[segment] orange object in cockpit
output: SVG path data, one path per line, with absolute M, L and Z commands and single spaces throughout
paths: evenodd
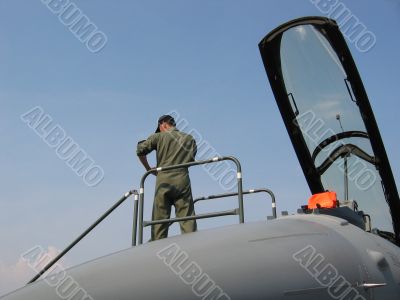
M 325 192 L 321 193 L 315 194 L 310 197 L 308 201 L 308 209 L 325 208 L 333 208 L 337 207 L 337 197 L 336 192 Z

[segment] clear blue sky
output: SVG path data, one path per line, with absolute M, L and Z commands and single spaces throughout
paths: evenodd
M 221 154 L 238 156 L 242 163 L 245 188 L 269 187 L 276 193 L 278 209 L 295 212 L 300 205 L 306 203 L 310 193 L 281 119 L 262 64 L 257 44 L 268 32 L 280 24 L 296 17 L 322 14 L 307 0 L 251 1 L 155 1 L 105 0 L 75 1 L 76 5 L 109 37 L 106 47 L 98 53 L 90 53 L 40 0 L 0 0 L 0 130 L 1 134 L 0 177 L 0 267 L 6 268 L 14 265 L 24 251 L 36 245 L 56 247 L 62 249 L 126 191 L 138 186 L 143 170 L 135 154 L 136 142 L 152 133 L 161 114 L 175 109 Z M 400 181 L 399 98 L 400 42 L 397 35 L 400 24 L 400 0 L 368 1 L 342 1 L 377 37 L 376 47 L 366 53 L 358 52 L 353 44 L 349 45 L 362 77 L 381 131 L 396 180 Z M 20 115 L 36 106 L 42 107 L 105 171 L 104 179 L 97 187 L 89 187 L 20 119 Z M 130 239 L 132 204 L 131 200 L 123 206 L 68 255 L 68 266 L 102 255 L 129 247 Z M 264 219 L 270 212 L 270 205 L 263 195 L 245 198 L 246 219 L 252 221 Z M 220 188 L 202 169 L 192 171 L 194 197 L 220 192 Z M 202 204 L 199 211 L 234 208 L 234 198 L 217 204 Z M 146 213 L 149 219 L 154 181 L 153 177 L 147 184 Z M 235 217 L 219 221 L 199 222 L 201 228 L 237 222 Z

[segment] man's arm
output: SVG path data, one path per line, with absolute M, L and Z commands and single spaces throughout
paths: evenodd
M 152 169 L 149 164 L 147 158 L 147 156 L 145 155 L 140 155 L 142 156 L 138 156 L 138 157 L 140 161 L 143 165 L 145 167 L 146 171 L 150 171 L 148 170 Z M 153 175 L 157 176 L 158 172 L 156 171 L 152 172 Z
M 156 142 L 154 137 L 152 135 L 149 139 L 138 142 L 137 149 L 137 155 L 140 161 L 147 171 L 151 169 L 152 169 L 149 164 L 146 155 L 152 151 L 155 150 L 156 146 Z M 155 175 L 158 173 L 154 172 L 153 174 Z
M 140 161 L 143 165 L 145 167 L 146 171 L 150 170 L 151 168 L 148 162 L 147 157 L 146 155 L 142 155 L 138 156 L 138 157 Z
M 194 143 L 193 148 L 193 161 L 197 160 L 196 159 L 195 156 L 196 158 L 197 152 L 197 145 L 195 140 L 193 138 L 193 145 Z

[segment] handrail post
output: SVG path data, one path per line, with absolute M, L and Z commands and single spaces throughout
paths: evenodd
M 262 188 L 264 189 L 260 189 L 257 191 L 262 191 L 268 193 L 271 197 L 271 201 L 273 202 L 271 202 L 273 218 L 275 219 L 277 218 L 276 205 L 276 201 L 274 193 L 270 189 Z
M 134 193 L 134 207 L 133 218 L 132 237 L 132 246 L 136 246 L 137 236 L 137 230 L 138 212 L 138 202 L 139 196 L 136 190 Z
M 277 217 L 276 206 L 276 202 L 274 193 L 270 190 L 266 189 L 265 191 L 270 194 L 270 195 L 272 199 L 272 211 L 274 219 L 278 218 Z
M 144 184 L 146 179 L 151 173 L 155 171 L 156 170 L 152 169 L 150 170 L 149 170 L 142 176 L 140 184 L 139 195 L 139 216 L 138 239 L 138 243 L 139 245 L 143 243 L 143 227 L 144 207 Z
M 227 158 L 235 163 L 237 168 L 237 180 L 238 192 L 239 212 L 239 221 L 240 223 L 244 223 L 244 214 L 243 195 L 242 176 L 241 164 L 240 164 L 239 160 L 232 156 L 227 157 Z

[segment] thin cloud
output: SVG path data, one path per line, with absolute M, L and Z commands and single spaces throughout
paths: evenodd
M 26 283 L 38 272 L 34 271 L 43 267 L 42 263 L 33 268 L 29 265 L 29 261 L 25 260 L 21 255 L 15 264 L 8 265 L 0 260 L 0 296 L 6 294 L 26 285 Z M 51 259 L 55 257 L 60 251 L 56 248 L 50 245 L 45 252 L 38 258 L 36 262 L 40 262 L 41 257 L 47 256 Z M 32 265 L 36 265 L 35 263 Z

